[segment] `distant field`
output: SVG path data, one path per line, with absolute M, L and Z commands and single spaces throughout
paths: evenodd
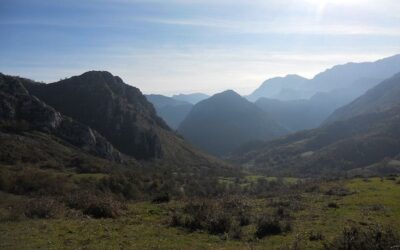
M 331 181 L 318 186 L 318 191 L 303 192 L 301 196 L 300 209 L 291 211 L 292 223 L 292 232 L 274 236 L 268 236 L 262 239 L 255 239 L 254 235 L 255 227 L 254 223 L 244 227 L 242 240 L 227 239 L 225 235 L 212 235 L 202 231 L 189 232 L 183 228 L 169 227 L 168 222 L 171 209 L 180 205 L 181 201 L 174 201 L 162 204 L 154 204 L 147 202 L 129 203 L 126 214 L 116 219 L 69 218 L 47 219 L 25 219 L 14 221 L 6 219 L 7 207 L 7 202 L 18 200 L 18 196 L 1 193 L 0 224 L 0 249 L 277 249 L 281 247 L 289 247 L 296 243 L 302 249 L 321 249 L 324 242 L 330 241 L 337 235 L 341 233 L 344 227 L 354 226 L 365 227 L 369 225 L 387 225 L 400 232 L 400 177 L 383 179 L 378 178 Z M 281 197 L 250 198 L 250 203 L 255 214 L 271 209 L 271 203 Z M 310 235 L 315 234 L 321 235 L 321 239 L 310 240 Z M 253 176 L 248 179 L 257 178 Z M 340 190 L 334 192 L 329 190 Z

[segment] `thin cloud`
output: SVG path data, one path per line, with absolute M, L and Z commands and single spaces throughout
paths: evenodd
M 378 26 L 366 25 L 333 24 L 304 23 L 300 22 L 283 23 L 275 22 L 254 22 L 233 21 L 213 19 L 184 19 L 162 18 L 144 18 L 142 19 L 136 19 L 142 21 L 167 25 L 190 26 L 213 28 L 219 29 L 226 32 L 232 32 L 246 34 L 285 34 L 308 35 L 369 35 L 400 36 L 400 27 L 395 27 Z

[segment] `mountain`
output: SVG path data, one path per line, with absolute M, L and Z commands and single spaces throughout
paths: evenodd
M 266 81 L 248 97 L 250 101 L 255 101 L 261 97 L 283 100 L 307 99 L 320 92 L 329 92 L 340 89 L 355 93 L 357 97 L 380 82 L 400 71 L 400 55 L 396 55 L 372 62 L 349 63 L 341 65 L 337 65 L 318 74 L 312 79 L 308 80 L 296 75 L 289 75 L 285 77 L 271 79 Z
M 305 84 L 307 84 L 308 79 L 302 77 L 297 75 L 288 75 L 284 77 L 278 77 L 266 80 L 262 84 L 262 85 L 253 92 L 247 98 L 251 101 L 255 101 L 262 97 L 283 100 L 291 100 L 302 99 L 303 95 L 304 95 L 302 89 L 305 89 Z
M 10 133 L 14 136 L 4 134 L 10 132 L 37 132 L 44 134 L 43 138 L 61 141 L 65 144 L 91 154 L 108 160 L 120 162 L 123 156 L 102 136 L 96 131 L 87 126 L 76 121 L 60 113 L 53 108 L 47 105 L 29 93 L 23 84 L 25 80 L 0 74 L 0 117 L 2 134 L 5 144 L 6 138 L 10 139 L 14 137 L 16 133 Z M 33 139 L 27 139 L 20 135 L 19 142 L 26 139 L 29 143 Z M 11 150 L 18 143 L 14 142 L 7 151 Z
M 329 115 L 339 107 L 350 102 L 356 98 L 358 93 L 351 92 L 347 90 L 338 89 L 328 92 L 324 92 L 318 93 L 309 99 L 285 101 L 265 98 L 259 98 L 254 104 L 266 112 L 269 116 L 290 131 L 294 132 L 306 129 L 310 129 L 318 127 Z
M 272 175 L 318 176 L 323 175 L 329 176 L 340 174 L 368 174 L 399 173 L 400 169 L 392 164 L 393 160 L 400 157 L 400 108 L 400 104 L 385 111 L 369 113 L 354 117 L 344 121 L 335 122 L 313 130 L 300 132 L 260 145 L 245 148 L 241 151 L 236 151 L 236 155 L 232 156 L 232 160 L 247 167 L 259 170 Z
M 193 106 L 193 104 L 184 101 L 180 101 L 167 96 L 159 95 L 146 95 L 147 100 L 153 104 L 155 108 L 158 115 L 173 129 L 177 129 L 179 125 L 190 111 Z
M 382 111 L 386 110 L 400 103 L 400 72 L 392 77 L 384 81 L 375 87 L 369 90 L 363 95 L 358 98 L 349 104 L 336 110 L 326 121 L 326 123 L 330 123 L 335 121 L 344 120 L 356 116 L 367 113 Z
M 399 54 L 372 62 L 354 63 L 350 63 L 335 66 L 323 72 L 316 75 L 307 86 L 311 89 L 321 92 L 330 91 L 334 89 L 340 89 L 351 88 L 360 89 L 360 91 L 365 91 L 382 81 L 392 76 L 400 71 L 400 54 Z M 372 81 L 367 84 L 366 79 L 375 79 L 375 84 L 371 85 Z
M 242 144 L 254 140 L 268 140 L 287 133 L 287 131 L 270 118 L 262 110 L 233 91 L 229 90 L 213 96 L 196 104 L 186 118 L 179 127 L 178 131 L 186 139 L 204 151 L 217 155 L 223 155 L 231 151 Z
M 157 116 L 154 107 L 138 89 L 125 83 L 118 77 L 108 72 L 98 71 L 89 71 L 79 76 L 75 76 L 58 82 L 47 84 L 35 84 L 27 83 L 26 86 L 31 93 L 55 109 L 72 118 L 95 129 L 112 143 L 119 151 L 136 159 L 150 161 L 157 164 L 168 165 L 171 170 L 175 167 L 190 169 L 202 168 L 211 169 L 221 167 L 225 168 L 227 165 L 214 158 L 204 154 L 192 148 L 181 138 L 171 131 L 162 119 Z
M 193 104 L 193 105 L 201 101 L 210 97 L 210 96 L 207 95 L 202 93 L 193 93 L 191 94 L 183 94 L 173 95 L 172 98 L 176 100 L 183 101 Z
M 300 132 L 279 140 L 274 141 L 242 152 L 233 159 L 248 167 L 255 168 L 267 172 L 268 174 L 289 175 L 299 175 L 304 176 L 325 174 L 326 175 L 348 173 L 354 171 L 376 173 L 382 171 L 388 171 L 387 169 L 371 168 L 377 166 L 383 162 L 400 156 L 399 148 L 400 144 L 398 128 L 400 124 L 399 116 L 400 108 L 397 107 L 385 112 L 380 112 L 363 115 L 346 121 L 337 122 L 325 127 L 309 131 Z

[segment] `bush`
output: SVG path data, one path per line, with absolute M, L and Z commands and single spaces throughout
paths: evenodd
M 287 221 L 281 221 L 275 216 L 265 215 L 260 218 L 259 219 L 257 223 L 256 228 L 255 236 L 260 239 L 270 235 L 276 235 L 287 232 L 291 231 L 291 226 L 289 222 Z
M 395 175 L 389 175 L 391 176 L 387 176 L 386 179 L 386 180 L 390 180 L 395 181 L 397 180 L 397 176 Z
M 243 234 L 241 225 L 237 220 L 236 222 L 235 220 L 231 222 L 229 232 L 228 231 L 228 236 L 232 239 L 237 239 L 237 240 L 242 238 L 242 234 Z
M 332 188 L 328 190 L 325 194 L 327 195 L 344 196 L 350 195 L 353 193 L 347 189 L 343 187 L 332 187 Z
M 231 227 L 231 218 L 229 214 L 225 214 L 224 211 L 216 211 L 213 213 L 211 213 L 207 219 L 206 224 L 206 228 L 210 234 L 223 234 L 230 231 Z
M 249 211 L 246 203 L 238 198 L 226 198 L 221 200 L 211 200 L 191 201 L 184 205 L 182 209 L 177 209 L 172 212 L 170 225 L 176 227 L 182 227 L 192 231 L 197 230 L 206 230 L 211 234 L 223 234 L 227 233 L 231 238 L 241 238 L 241 227 L 250 223 Z
M 95 218 L 115 218 L 121 215 L 123 210 L 125 209 L 125 206 L 120 202 L 115 199 L 110 195 L 105 195 L 97 196 L 93 194 L 86 192 L 80 193 L 82 192 L 76 192 L 68 197 L 67 202 L 67 206 L 71 208 L 81 210 L 85 214 L 91 216 Z
M 371 250 L 392 249 L 396 249 L 395 246 L 398 246 L 400 242 L 400 238 L 398 234 L 394 232 L 391 228 L 383 228 L 379 226 L 374 226 L 366 229 L 362 229 L 354 227 L 344 229 L 341 235 L 337 236 L 331 243 L 325 243 L 325 249 L 328 250 Z
M 163 193 L 156 195 L 152 200 L 153 203 L 168 203 L 170 201 L 170 197 L 168 193 Z
M 262 238 L 269 235 L 274 235 L 282 233 L 281 226 L 278 220 L 267 217 L 267 218 L 260 219 L 257 224 L 256 232 L 255 234 L 257 238 Z
M 339 205 L 337 203 L 333 202 L 329 202 L 327 206 L 329 208 L 336 208 L 334 209 L 339 208 Z
M 16 194 L 24 195 L 28 194 L 51 195 L 63 195 L 68 193 L 70 189 L 70 186 L 66 177 L 64 176 L 58 175 L 37 169 L 31 168 L 22 168 L 19 172 L 13 173 L 9 173 L 7 182 L 4 182 L 2 187 L 5 191 Z
M 27 218 L 38 219 L 45 219 L 52 218 L 56 217 L 56 215 L 60 214 L 63 208 L 63 207 L 60 203 L 55 200 L 51 198 L 34 198 L 36 199 L 31 199 L 26 205 L 24 210 L 24 214 Z
M 311 231 L 309 236 L 309 240 L 312 241 L 319 241 L 324 239 L 323 234 L 320 232 Z

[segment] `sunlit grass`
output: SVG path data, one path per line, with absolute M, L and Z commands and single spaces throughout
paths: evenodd
M 273 249 L 283 245 L 289 246 L 297 239 L 300 245 L 306 249 L 321 249 L 323 241 L 309 241 L 310 232 L 319 232 L 324 236 L 324 240 L 330 240 L 341 232 L 344 227 L 353 225 L 365 227 L 372 224 L 389 225 L 400 231 L 400 225 L 396 222 L 400 221 L 400 185 L 397 181 L 377 178 L 371 178 L 367 180 L 362 179 L 342 180 L 321 184 L 319 192 L 303 193 L 303 209 L 293 213 L 292 232 L 282 235 L 267 237 L 261 240 L 254 239 L 255 224 L 243 227 L 244 235 L 242 240 L 228 240 L 223 236 L 211 235 L 205 232 L 189 232 L 183 229 L 168 227 L 169 212 L 172 207 L 179 206 L 180 201 L 173 201 L 167 204 L 154 204 L 147 202 L 130 203 L 124 216 L 117 219 L 93 219 L 89 218 L 71 219 L 39 219 L 15 221 L 1 221 L 0 228 L 0 249 L 147 249 Z M 269 208 L 267 199 L 250 199 L 254 215 L 266 212 Z M 329 195 L 324 192 L 333 187 L 342 187 L 348 189 L 351 193 L 345 196 Z M 331 202 L 337 203 L 338 208 L 331 208 L 327 206 Z M 253 180 L 259 177 L 249 176 L 248 179 Z

